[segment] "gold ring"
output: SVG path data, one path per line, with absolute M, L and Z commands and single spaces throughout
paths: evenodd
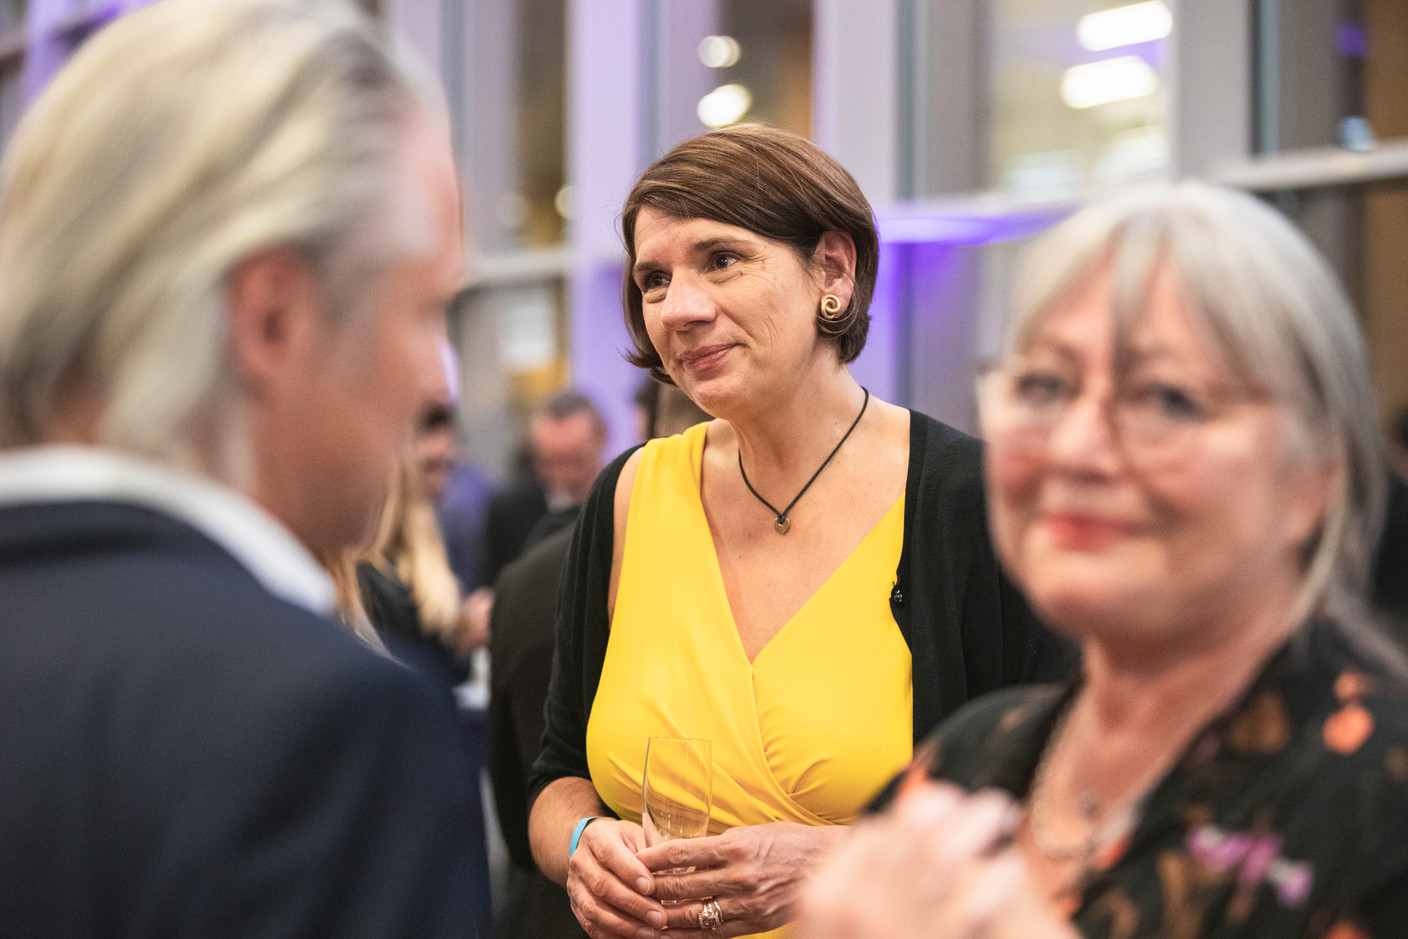
M 717 901 L 711 899 L 705 903 L 699 918 L 699 928 L 716 931 L 723 925 L 724 918 Z

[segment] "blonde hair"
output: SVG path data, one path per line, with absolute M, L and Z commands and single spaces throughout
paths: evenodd
M 331 579 L 335 589 L 335 607 L 338 618 L 366 645 L 381 654 L 389 656 L 389 651 L 371 623 L 362 599 L 357 573 L 358 549 L 345 548 L 318 552 L 318 560 Z
M 1337 485 L 1317 533 L 1306 547 L 1300 608 L 1306 612 L 1328 602 L 1361 599 L 1370 570 L 1385 505 L 1385 473 L 1364 344 L 1352 306 L 1327 263 L 1291 223 L 1270 207 L 1244 194 L 1192 182 L 1133 191 L 1093 204 L 1053 229 L 1033 246 L 1016 290 L 1008 347 L 1020 350 L 1043 319 L 1075 285 L 1099 267 L 1111 271 L 1118 366 L 1130 325 L 1140 315 L 1154 267 L 1166 262 L 1178 281 L 1190 315 L 1204 329 L 1226 361 L 1283 405 L 1292 417 L 1292 444 L 1337 468 Z
M 413 68 L 389 52 L 369 21 L 350 4 L 321 0 L 167 0 L 125 16 L 90 38 L 22 120 L 0 171 L 0 448 L 41 442 L 66 387 L 76 383 L 95 392 L 102 409 L 97 442 L 170 464 L 196 468 L 239 486 L 251 472 L 239 395 L 226 357 L 226 277 L 240 260 L 272 245 L 296 248 L 321 275 L 331 317 L 345 319 L 385 263 L 427 237 L 429 219 L 409 219 L 394 162 L 415 108 L 434 103 Z M 201 467 L 199 444 L 217 463 Z
M 421 481 L 418 467 L 412 450 L 403 450 L 393 466 L 387 497 L 373 541 L 362 557 L 396 578 L 410 591 L 423 632 L 453 649 L 461 626 L 461 601 L 459 585 L 450 567 L 436 517 Z

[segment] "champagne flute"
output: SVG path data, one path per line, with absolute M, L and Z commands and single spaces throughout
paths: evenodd
M 712 760 L 711 741 L 699 738 L 649 737 L 642 788 L 642 825 L 648 847 L 673 839 L 700 837 L 707 834 L 712 800 Z

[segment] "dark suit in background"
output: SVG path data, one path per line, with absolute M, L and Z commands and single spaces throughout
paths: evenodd
M 558 580 L 573 532 L 569 526 L 548 536 L 506 567 L 496 582 L 491 632 L 490 771 L 499 824 L 509 852 L 508 886 L 495 921 L 494 935 L 500 939 L 578 937 L 586 935 L 572 913 L 565 889 L 538 872 L 528 840 L 528 777 L 543 731 L 543 710 L 552 666 L 554 613 Z
M 482 586 L 490 585 L 484 574 L 484 558 L 486 515 L 493 488 L 488 476 L 479 467 L 463 462 L 455 462 L 435 508 L 451 569 L 459 580 L 462 593 L 467 593 Z
M 544 489 L 537 481 L 527 480 L 509 485 L 491 497 L 485 514 L 484 531 L 484 547 L 482 555 L 484 585 L 492 585 L 503 568 L 522 553 L 536 525 L 549 511 Z
M 469 881 L 468 796 L 454 713 L 403 667 L 367 649 L 342 627 L 272 595 L 230 554 L 185 524 L 152 510 L 117 503 L 77 502 L 0 506 L 0 920 L 3 937 L 350 937 L 419 939 L 473 935 L 473 892 L 442 890 L 445 881 Z

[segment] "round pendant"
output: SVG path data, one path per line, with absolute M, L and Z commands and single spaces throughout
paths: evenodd
M 788 531 L 790 527 L 790 518 L 786 516 L 779 516 L 775 518 L 774 526 L 776 531 L 779 535 L 785 535 Z

